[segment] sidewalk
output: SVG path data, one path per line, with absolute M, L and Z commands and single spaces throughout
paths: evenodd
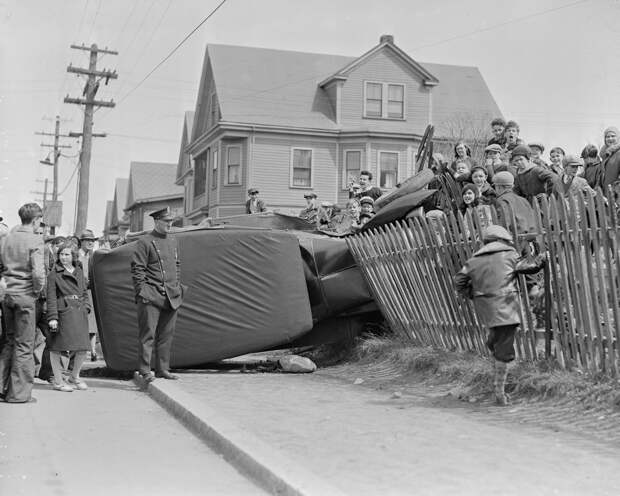
M 218 494 L 228 496 L 265 494 L 212 451 L 130 382 L 86 378 L 89 390 L 67 393 L 55 391 L 47 384 L 35 384 L 33 395 L 38 402 L 26 404 L 8 404 L 0 401 L 0 495 L 23 495 L 106 496 L 112 495 L 153 496 Z
M 177 391 L 204 405 L 248 433 L 249 440 L 256 438 L 274 448 L 293 464 L 303 467 L 342 493 L 356 495 L 498 495 L 554 495 L 620 495 L 619 446 L 600 444 L 566 433 L 560 433 L 532 426 L 489 419 L 464 409 L 450 409 L 432 405 L 428 399 L 405 393 L 399 398 L 391 396 L 392 391 L 381 392 L 335 379 L 320 373 L 306 375 L 204 371 L 182 373 L 179 382 L 155 381 L 154 386 L 173 396 Z

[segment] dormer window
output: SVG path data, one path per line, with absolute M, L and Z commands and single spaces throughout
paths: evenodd
M 404 106 L 405 85 L 388 83 L 366 81 L 364 88 L 364 117 L 368 118 L 383 119 L 391 119 L 404 120 Z

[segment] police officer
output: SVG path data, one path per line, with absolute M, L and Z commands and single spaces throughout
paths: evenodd
M 176 239 L 169 234 L 173 218 L 168 207 L 148 214 L 154 219 L 154 230 L 138 239 L 131 263 L 131 270 L 138 312 L 139 336 L 139 371 L 145 381 L 150 382 L 157 377 L 174 380 L 179 378 L 169 372 L 170 352 L 178 309 L 182 303 L 184 288 L 180 281 L 180 264 Z M 153 350 L 153 341 L 155 341 L 155 376 L 151 370 L 151 358 Z

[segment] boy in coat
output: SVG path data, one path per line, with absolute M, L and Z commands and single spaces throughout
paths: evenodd
M 519 260 L 519 255 L 514 247 L 511 234 L 503 227 L 496 225 L 491 225 L 483 231 L 483 246 L 466 263 L 455 277 L 456 290 L 463 296 L 472 299 L 479 319 L 488 328 L 489 332 L 486 344 L 494 356 L 494 391 L 497 405 L 506 406 L 509 400 L 505 393 L 505 385 L 507 374 L 507 364 L 515 359 L 514 339 L 516 331 L 520 323 L 520 303 L 515 277 L 520 273 L 534 273 L 540 270 L 544 263 L 544 258 L 540 255 L 533 261 Z

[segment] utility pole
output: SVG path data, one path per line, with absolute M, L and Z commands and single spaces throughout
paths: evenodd
M 81 105 L 85 106 L 82 138 L 82 147 L 80 153 L 80 160 L 77 207 L 77 213 L 75 223 L 75 232 L 79 232 L 86 228 L 87 224 L 89 193 L 89 177 L 93 132 L 92 134 L 94 107 L 114 107 L 115 103 L 111 101 L 99 101 L 94 99 L 98 90 L 100 80 L 105 78 L 105 85 L 111 79 L 117 79 L 116 71 L 96 70 L 98 53 L 118 55 L 118 52 L 105 49 L 99 49 L 96 44 L 92 44 L 89 48 L 84 45 L 71 45 L 71 48 L 90 52 L 89 69 L 74 67 L 70 64 L 67 68 L 67 72 L 88 76 L 83 92 L 84 98 L 71 98 L 67 95 L 63 102 Z
M 60 117 L 57 115 L 55 119 L 55 133 L 38 132 L 34 134 L 45 136 L 54 136 L 54 144 L 52 145 L 42 143 L 41 147 L 53 147 L 53 162 L 50 162 L 49 158 L 40 161 L 41 164 L 53 166 L 52 199 L 55 203 L 58 199 L 58 160 L 61 155 L 60 148 L 71 148 L 71 145 L 59 145 L 59 139 L 61 136 L 66 137 L 70 137 L 67 135 L 60 135 Z M 50 226 L 50 233 L 55 235 L 55 226 Z M 47 193 L 47 178 L 45 181 L 46 189 L 46 193 Z M 44 204 L 47 199 L 47 194 L 46 194 Z

